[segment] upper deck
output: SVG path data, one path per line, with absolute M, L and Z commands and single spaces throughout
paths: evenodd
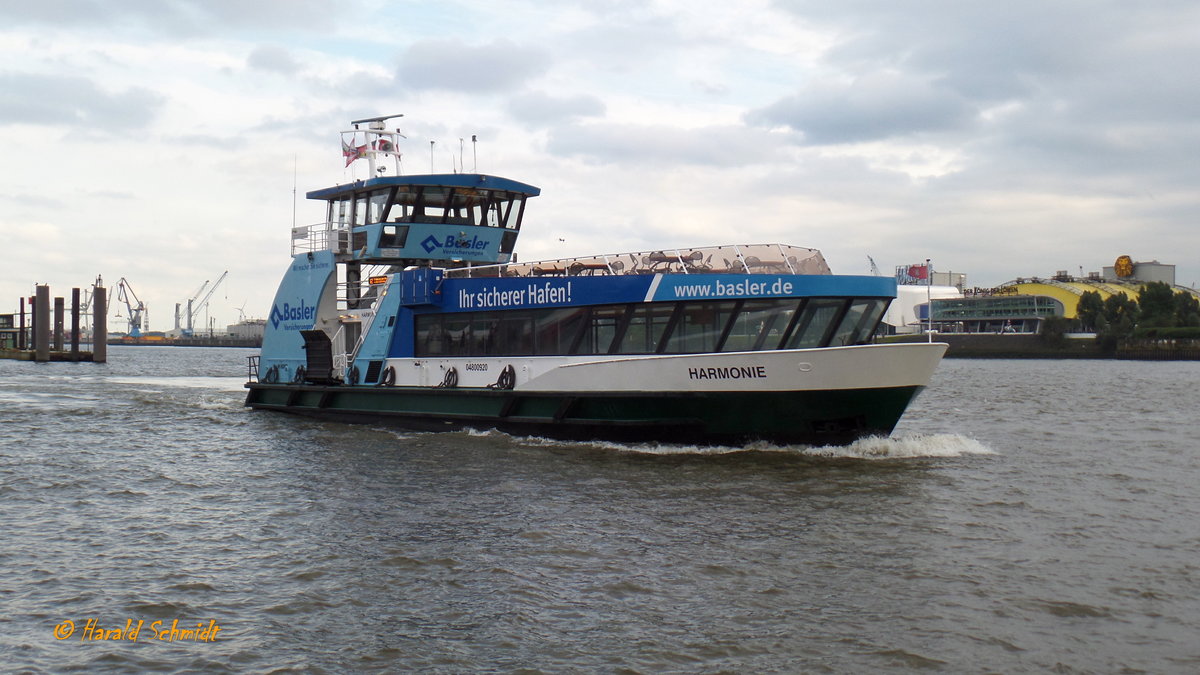
M 819 250 L 782 244 L 741 244 L 599 255 L 520 263 L 467 267 L 448 270 L 447 276 L 453 278 L 571 276 L 600 276 L 634 274 L 759 274 L 829 275 L 831 271 Z

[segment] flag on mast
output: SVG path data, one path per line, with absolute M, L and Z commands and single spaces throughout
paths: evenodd
M 932 286 L 931 259 L 926 259 L 924 267 L 922 268 L 923 276 L 927 281 L 927 295 L 928 339 L 930 343 L 933 339 L 932 320 L 932 305 L 931 290 Z
M 349 143 L 343 138 L 342 141 L 342 147 L 343 155 L 346 161 L 344 166 L 348 166 L 358 159 L 366 156 L 367 144 L 356 146 Z

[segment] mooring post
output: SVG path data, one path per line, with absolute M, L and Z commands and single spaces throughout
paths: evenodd
M 79 352 L 80 342 L 80 288 L 72 288 L 71 311 L 70 352 L 72 361 L 78 361 L 80 356 Z
M 39 284 L 36 288 L 34 308 L 34 350 L 35 361 L 42 362 L 49 361 L 50 343 L 50 301 L 49 286 Z
M 64 331 L 65 305 L 63 297 L 55 297 L 54 303 L 53 350 L 59 352 L 63 351 L 64 341 Z
M 93 288 L 92 302 L 93 308 L 92 350 L 94 363 L 106 363 L 107 331 L 106 316 L 107 318 L 106 296 L 104 287 L 96 284 Z

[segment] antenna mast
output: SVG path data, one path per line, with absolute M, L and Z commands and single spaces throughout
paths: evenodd
M 350 121 L 354 130 L 345 133 L 351 134 L 351 143 L 347 146 L 343 135 L 343 152 L 347 158 L 347 166 L 358 158 L 367 157 L 369 177 L 374 177 L 387 171 L 385 166 L 376 166 L 377 158 L 381 155 L 385 158 L 390 155 L 396 163 L 396 172 L 400 175 L 400 154 L 397 139 L 405 137 L 397 128 L 395 132 L 388 131 L 384 125 L 387 120 L 404 116 L 402 113 Z M 357 137 L 361 124 L 367 124 L 367 128 L 364 132 L 364 144 L 359 147 Z

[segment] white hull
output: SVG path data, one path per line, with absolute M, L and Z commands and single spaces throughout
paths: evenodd
M 944 343 L 908 343 L 795 350 L 671 355 L 647 355 L 506 357 L 486 358 L 388 359 L 385 365 L 395 371 L 395 386 L 431 387 L 445 381 L 447 372 L 454 369 L 458 388 L 485 388 L 495 385 L 506 365 L 515 370 L 514 390 L 525 392 L 555 392 L 812 391 L 926 386 L 947 347 Z

